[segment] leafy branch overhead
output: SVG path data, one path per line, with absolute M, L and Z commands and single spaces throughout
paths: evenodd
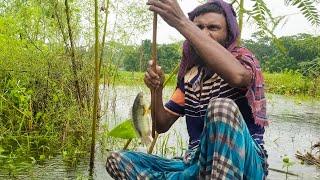
M 263 0 L 256 0 L 254 5 L 253 6 L 253 10 L 251 11 L 251 15 L 253 19 L 254 19 L 257 24 L 259 28 L 260 29 L 265 32 L 269 33 L 270 35 L 275 36 L 273 33 L 273 31 L 269 29 L 267 25 L 268 23 L 268 19 L 270 19 L 273 26 L 274 27 L 276 23 L 273 17 L 272 16 L 270 9 L 268 8 Z
M 315 5 L 313 4 L 318 3 L 313 0 L 286 0 L 286 4 L 291 4 L 289 5 L 297 6 L 308 21 L 313 25 L 319 26 L 320 24 L 320 19 L 318 11 Z
M 275 29 L 280 23 L 287 15 L 285 15 L 278 17 L 274 17 L 271 10 L 266 6 L 266 1 L 262 0 L 250 0 L 254 3 L 250 9 L 246 9 L 241 1 L 242 0 L 234 0 L 232 3 L 236 9 L 239 16 L 239 22 L 241 22 L 243 17 L 240 16 L 241 12 L 245 13 L 248 17 L 248 20 L 252 19 L 257 26 L 258 26 L 259 30 L 265 34 L 270 36 L 276 38 L 275 34 L 273 33 Z M 313 0 L 284 0 L 285 5 L 297 7 L 308 21 L 315 26 L 320 26 L 320 17 L 319 12 L 316 7 L 317 1 Z M 240 32 L 242 28 L 240 23 Z

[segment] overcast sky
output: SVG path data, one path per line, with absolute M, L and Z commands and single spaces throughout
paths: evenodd
M 311 25 L 304 17 L 296 7 L 286 6 L 284 4 L 284 0 L 264 0 L 271 11 L 274 17 L 286 15 L 291 14 L 276 28 L 275 33 L 278 37 L 283 36 L 292 35 L 300 33 L 307 33 L 316 35 L 320 35 L 320 27 L 316 27 Z M 158 43 L 168 43 L 177 41 L 185 39 L 173 28 L 169 26 L 159 17 L 158 28 L 158 37 L 157 39 Z M 250 39 L 252 34 L 257 31 L 257 27 L 251 22 L 245 22 L 244 24 L 242 38 L 246 39 Z M 181 0 L 180 3 L 182 9 L 186 14 L 196 7 L 199 3 L 195 0 Z M 250 9 L 253 1 L 245 1 L 245 8 Z M 152 30 L 144 35 L 143 39 L 151 39 Z M 317 8 L 320 12 L 320 6 L 318 3 Z M 245 17 L 245 21 L 247 20 Z

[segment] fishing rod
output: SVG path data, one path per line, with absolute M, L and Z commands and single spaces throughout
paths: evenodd
M 153 88 L 151 91 L 151 96 L 152 102 L 151 106 L 152 110 L 152 134 L 153 140 L 148 150 L 148 153 L 151 154 L 157 138 L 158 136 L 157 132 L 156 131 L 156 114 L 155 112 L 157 108 L 156 107 L 156 88 Z M 153 61 L 152 65 L 151 69 L 152 68 L 154 72 L 157 72 L 156 68 L 157 64 L 157 14 L 155 11 L 153 14 L 153 31 L 152 50 L 152 61 Z

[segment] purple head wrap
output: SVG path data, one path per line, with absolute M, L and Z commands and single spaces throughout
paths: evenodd
M 200 9 L 210 6 L 211 4 L 215 4 L 219 6 L 223 9 L 225 16 L 228 28 L 228 40 L 225 47 L 230 51 L 236 46 L 237 41 L 239 34 L 239 29 L 236 17 L 236 14 L 231 4 L 227 3 L 222 0 L 208 0 L 208 2 L 195 8 L 192 12 L 188 13 L 189 17 L 190 20 L 193 21 L 196 15 L 195 13 Z M 187 70 L 194 65 L 199 64 L 201 65 L 201 61 L 198 60 L 200 57 L 196 54 L 188 40 L 186 40 L 183 44 L 183 56 L 181 61 L 179 70 L 178 75 L 178 79 L 183 78 Z M 210 70 L 206 70 L 206 74 L 211 74 Z

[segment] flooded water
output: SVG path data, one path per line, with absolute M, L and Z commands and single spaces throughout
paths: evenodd
M 283 96 L 268 94 L 268 113 L 269 117 L 272 121 L 271 125 L 266 130 L 265 137 L 265 146 L 269 155 L 268 161 L 271 168 L 277 169 L 285 171 L 282 160 L 283 156 L 288 156 L 294 162 L 293 166 L 289 168 L 289 171 L 299 176 L 294 176 L 288 175 L 288 179 L 320 179 L 320 170 L 314 166 L 302 165 L 299 160 L 294 157 L 297 151 L 303 152 L 310 151 L 310 147 L 315 143 L 320 141 L 320 102 L 300 101 Z M 102 108 L 106 114 L 102 123 L 107 123 L 109 128 L 113 127 L 121 121 L 130 117 L 130 112 L 133 101 L 136 95 L 141 89 L 137 87 L 124 87 L 118 87 L 114 90 L 102 89 L 102 92 L 109 92 L 104 94 L 102 101 L 103 105 Z M 87 179 L 88 175 L 88 169 L 89 159 L 83 159 L 76 168 L 69 168 L 64 165 L 61 157 L 58 156 L 42 165 L 38 165 L 28 172 L 17 173 L 16 179 Z M 159 155 L 167 154 L 167 157 L 180 156 L 183 152 L 187 145 L 188 139 L 184 118 L 180 118 L 169 131 L 160 137 L 155 148 L 155 153 Z M 95 164 L 94 179 L 111 179 L 104 167 L 106 155 L 97 149 Z M 273 171 L 269 171 L 268 179 L 286 179 L 285 174 L 280 173 Z M 168 100 L 174 88 L 169 86 L 164 93 L 164 99 Z M 0 174 L 0 179 L 8 179 L 8 176 Z M 147 89 L 142 89 L 144 92 L 149 93 Z M 162 149 L 165 144 L 166 150 Z M 108 147 L 108 149 L 113 149 L 113 147 Z

